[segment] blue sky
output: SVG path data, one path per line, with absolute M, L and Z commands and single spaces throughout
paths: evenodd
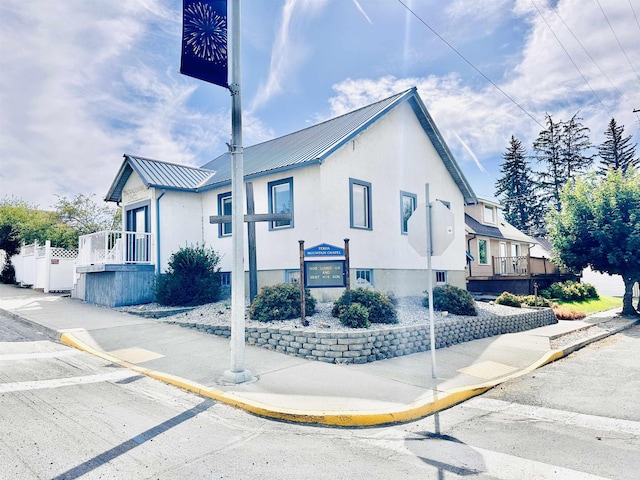
M 242 0 L 242 95 L 245 146 L 283 135 L 415 86 L 478 196 L 492 197 L 502 155 L 512 134 L 521 139 L 529 151 L 547 112 L 556 120 L 566 120 L 579 111 L 594 143 L 600 143 L 611 115 L 640 143 L 640 116 L 632 111 L 640 108 L 640 0 L 386 0 Z M 198 167 L 225 151 L 230 135 L 230 98 L 227 90 L 179 74 L 182 0 L 1 0 L 0 5 L 0 197 L 14 195 L 47 209 L 57 201 L 55 195 L 95 194 L 98 199 L 105 195 L 126 153 Z M 515 105 L 405 8 L 405 4 L 523 109 Z

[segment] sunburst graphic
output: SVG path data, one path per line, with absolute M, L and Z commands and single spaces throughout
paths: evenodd
M 210 5 L 199 2 L 195 2 L 190 5 L 184 10 L 183 29 L 183 34 L 185 53 L 190 53 L 204 60 L 218 63 L 227 60 L 227 34 L 226 17 L 219 15 Z

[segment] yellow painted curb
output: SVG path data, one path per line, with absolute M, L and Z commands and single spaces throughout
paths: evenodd
M 270 406 L 256 401 L 245 399 L 233 392 L 227 392 L 214 387 L 210 387 L 173 375 L 137 366 L 88 345 L 69 333 L 63 333 L 60 338 L 61 342 L 136 372 L 192 392 L 241 409 L 260 416 L 284 421 L 332 426 L 372 426 L 413 421 L 446 409 L 487 391 L 504 382 L 523 375 L 565 356 L 565 350 L 550 351 L 529 367 L 507 376 L 488 382 L 434 394 L 434 400 L 426 401 L 418 400 L 396 410 L 350 411 L 314 411 L 291 409 Z

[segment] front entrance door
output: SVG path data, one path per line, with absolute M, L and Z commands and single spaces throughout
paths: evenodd
M 507 273 L 507 247 L 505 242 L 500 242 L 499 245 L 499 254 L 500 260 L 499 264 L 500 266 L 500 273 L 503 274 L 503 275 Z
M 149 239 L 150 226 L 148 206 L 141 207 L 132 209 L 127 211 L 126 222 L 126 241 L 127 249 L 126 262 L 147 262 L 150 260 L 149 249 L 150 244 Z

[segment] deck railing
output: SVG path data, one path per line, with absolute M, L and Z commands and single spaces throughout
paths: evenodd
M 79 237 L 79 251 L 77 265 L 83 265 L 108 264 L 151 263 L 151 233 L 113 231 L 102 231 L 91 234 L 85 235 Z
M 528 264 L 529 266 L 528 256 L 513 256 L 511 257 L 493 257 L 493 271 L 495 276 L 527 276 L 529 272 Z

